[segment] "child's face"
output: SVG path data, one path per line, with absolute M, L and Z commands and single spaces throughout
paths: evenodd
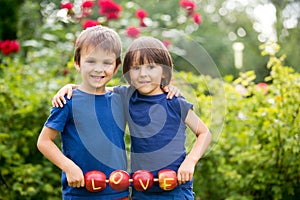
M 130 72 L 131 85 L 133 85 L 139 92 L 140 93 L 144 95 L 153 95 L 162 94 L 163 92 L 160 86 L 161 86 L 161 81 L 163 77 L 163 71 L 161 66 L 157 64 L 152 63 L 148 63 L 150 64 L 138 65 L 134 64 L 130 69 L 129 74 Z
M 116 54 L 105 51 L 100 48 L 86 48 L 81 51 L 80 65 L 77 65 L 77 67 L 81 72 L 82 77 L 82 81 L 81 88 L 86 91 L 92 93 L 104 93 L 106 84 L 111 80 L 114 74 L 117 70 L 116 61 Z

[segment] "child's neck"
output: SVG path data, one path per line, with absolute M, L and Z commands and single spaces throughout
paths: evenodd
M 105 87 L 95 88 L 87 88 L 82 85 L 79 85 L 78 89 L 86 93 L 96 95 L 102 95 L 106 93 L 106 91 Z
M 159 95 L 164 93 L 163 90 L 157 91 L 153 93 L 146 93 L 142 91 L 137 90 L 139 94 L 146 96 L 154 96 Z

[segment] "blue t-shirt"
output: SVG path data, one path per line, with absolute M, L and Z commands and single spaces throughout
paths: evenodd
M 164 169 L 171 169 L 177 172 L 179 167 L 185 158 L 186 154 L 185 142 L 186 140 L 186 126 L 184 122 L 188 112 L 193 106 L 182 97 L 167 99 L 166 94 L 162 94 L 151 96 L 146 96 L 141 94 L 131 86 L 119 86 L 114 88 L 114 92 L 120 94 L 124 99 L 124 104 L 126 116 L 128 123 L 131 139 L 131 168 L 132 172 L 143 169 L 150 170 L 156 178 L 159 170 Z M 179 186 L 180 187 L 192 188 L 192 182 L 188 182 Z M 146 192 L 161 191 L 156 185 Z
M 107 180 L 111 172 L 118 169 L 127 170 L 127 160 L 124 139 L 124 129 L 125 125 L 124 114 L 124 109 L 121 102 L 120 95 L 109 92 L 103 95 L 95 95 L 86 93 L 77 89 L 73 91 L 73 95 L 70 100 L 66 99 L 68 103 L 62 108 L 53 107 L 50 115 L 45 124 L 48 127 L 57 130 L 61 132 L 62 146 L 62 152 L 79 166 L 82 170 L 84 174 L 92 170 L 98 170 L 106 174 Z M 65 172 L 62 172 L 62 191 L 64 199 L 92 199 L 103 200 L 119 198 L 128 196 L 128 190 L 120 192 L 111 189 L 107 183 L 105 190 L 94 193 L 89 191 L 84 188 L 76 188 L 68 186 Z

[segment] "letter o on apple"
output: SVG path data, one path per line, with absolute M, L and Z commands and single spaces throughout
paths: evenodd
M 109 185 L 113 190 L 120 191 L 126 190 L 129 186 L 130 185 L 129 178 L 130 180 L 130 176 L 127 171 L 121 170 L 116 170 L 112 172 L 109 177 Z
M 154 180 L 153 174 L 150 171 L 146 170 L 137 170 L 132 176 L 133 183 L 133 187 L 138 191 L 145 191 L 149 189 L 153 186 Z
M 177 178 L 177 173 L 175 171 L 168 169 L 162 169 L 164 170 L 160 170 L 158 173 L 159 187 L 164 190 L 167 191 L 172 190 L 178 185 Z
M 95 170 L 87 172 L 84 176 L 85 182 L 85 187 L 88 191 L 93 192 L 99 192 L 105 189 L 106 187 L 106 176 L 103 172 L 96 170 Z

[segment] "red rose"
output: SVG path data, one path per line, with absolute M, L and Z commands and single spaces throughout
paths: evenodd
M 3 54 L 7 55 L 11 53 L 10 41 L 8 40 L 4 40 L 6 41 L 2 41 L 1 44 L 0 48 Z
M 142 9 L 138 9 L 136 12 L 136 17 L 142 20 L 143 19 L 146 17 L 147 17 L 147 12 L 146 11 Z
M 83 29 L 87 29 L 86 28 L 95 26 L 99 25 L 99 22 L 97 20 L 93 20 L 87 19 L 89 20 L 84 21 L 83 25 Z
M 107 19 L 107 20 L 114 19 L 118 19 L 119 17 L 119 13 L 121 12 L 122 8 L 119 4 L 116 3 L 111 0 L 100 0 L 98 3 L 100 10 L 99 11 L 100 15 L 106 15 Z
M 196 4 L 194 2 L 187 0 L 181 0 L 180 2 L 180 6 L 186 9 L 187 11 L 187 16 L 191 16 L 193 13 L 196 7 Z
M 193 16 L 194 22 L 197 24 L 201 24 L 202 20 L 201 15 L 197 13 L 194 13 Z
M 196 8 L 196 4 L 194 2 L 187 0 L 181 0 L 180 2 L 180 6 L 189 10 L 194 10 Z
M 19 43 L 15 40 L 11 41 L 11 45 L 10 43 L 12 51 L 13 52 L 18 52 L 20 48 Z
M 2 41 L 0 47 L 1 50 L 3 54 L 7 55 L 11 53 L 18 52 L 20 48 L 19 43 L 15 40 L 4 40 L 6 41 Z
M 135 26 L 131 26 L 126 29 L 126 34 L 130 37 L 135 38 L 140 34 L 140 30 L 136 27 Z
M 65 9 L 63 8 L 70 10 L 73 8 L 73 4 L 70 2 L 66 2 L 68 3 L 61 4 L 61 9 Z
M 107 20 L 116 19 L 120 18 L 119 17 L 119 13 L 117 12 L 111 12 L 106 14 Z
M 83 7 L 81 8 L 92 8 L 94 6 L 94 2 L 92 1 L 84 1 L 81 6 Z

